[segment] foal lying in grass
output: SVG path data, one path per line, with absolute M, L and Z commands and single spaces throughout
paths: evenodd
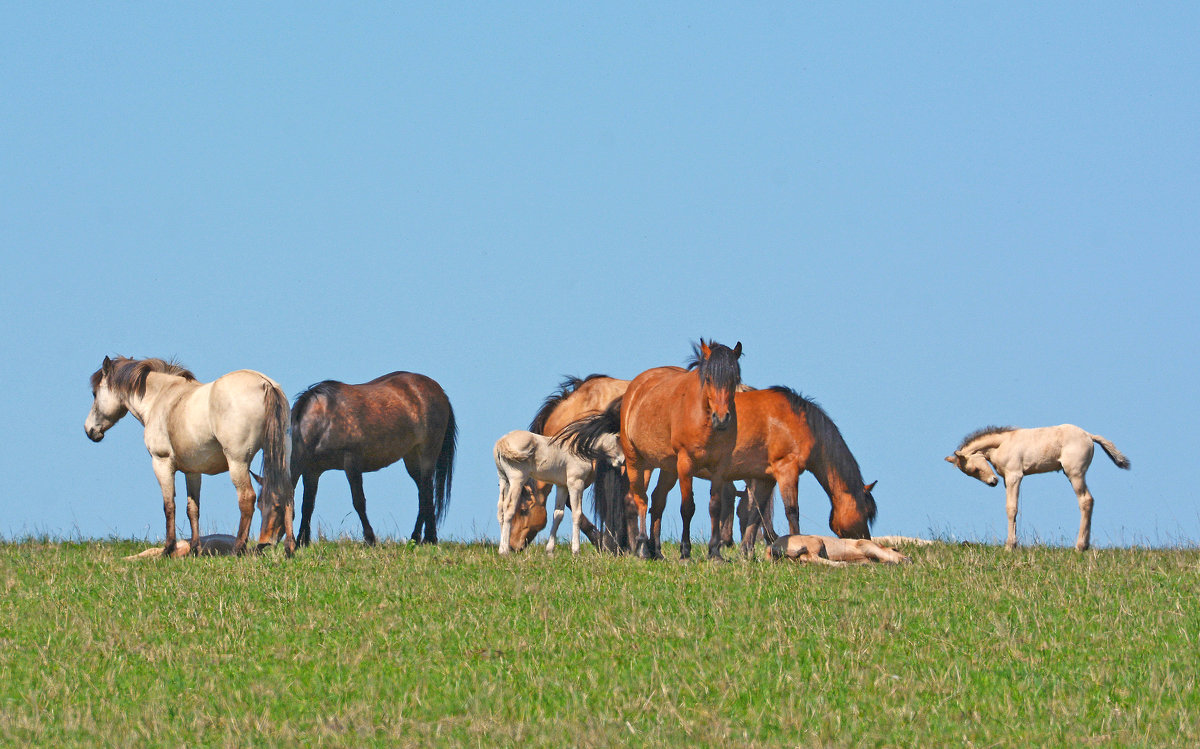
M 231 535 L 223 534 L 212 534 L 196 538 L 196 549 L 195 554 L 202 556 L 228 556 L 233 554 L 236 537 Z M 169 558 L 181 558 L 193 553 L 191 541 L 179 538 Z M 153 558 L 163 558 L 163 546 L 155 546 L 137 554 L 128 556 L 123 559 L 130 560 Z
M 767 557 L 773 561 L 779 561 L 783 559 L 796 559 L 800 561 L 833 566 L 845 566 L 850 563 L 866 563 L 874 561 L 892 564 L 911 562 L 910 558 L 896 550 L 879 544 L 869 539 L 843 539 L 830 536 L 798 535 L 788 535 L 779 538 L 767 547 Z

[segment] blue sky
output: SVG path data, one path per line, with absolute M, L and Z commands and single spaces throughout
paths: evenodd
M 698 336 L 744 345 L 743 378 L 753 385 L 786 384 L 820 401 L 842 430 L 881 506 L 875 531 L 986 540 L 1004 537 L 1003 492 L 964 477 L 942 461 L 964 434 L 990 422 L 1034 426 L 1071 422 L 1112 439 L 1135 465 L 1124 473 L 1098 452 L 1088 479 L 1097 501 L 1092 540 L 1101 546 L 1200 540 L 1195 484 L 1200 193 L 1200 9 L 1188 4 L 706 4 L 383 4 L 209 3 L 135 4 L 7 3 L 0 7 L 0 240 L 4 253 L 0 378 L 7 421 L 0 534 L 162 538 L 162 507 L 138 424 L 127 418 L 98 446 L 84 437 L 89 376 L 106 354 L 177 357 L 205 381 L 243 367 L 274 376 L 292 396 L 322 378 L 358 383 L 399 368 L 426 373 L 444 385 L 459 415 L 460 437 L 452 503 L 441 534 L 460 539 L 497 536 L 491 443 L 508 429 L 523 428 L 563 375 L 602 372 L 626 379 L 651 366 L 682 363 Z M 1073 543 L 1079 513 L 1067 480 L 1055 474 L 1024 482 L 1021 539 Z M 401 467 L 367 477 L 368 510 L 377 533 L 406 538 L 416 516 L 416 490 Z M 323 479 L 315 519 L 326 534 L 360 533 L 343 478 Z M 237 520 L 233 487 L 224 476 L 204 479 L 202 528 L 229 533 Z M 829 504 L 814 479 L 802 476 L 800 497 L 805 528 L 825 531 Z M 677 492 L 665 512 L 664 533 L 679 534 Z

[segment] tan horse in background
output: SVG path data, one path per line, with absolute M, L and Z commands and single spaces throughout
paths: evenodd
M 198 543 L 201 476 L 229 472 L 237 493 L 241 516 L 233 552 L 241 554 L 245 549 L 256 501 L 249 468 L 255 453 L 263 450 L 264 485 L 256 500 L 262 517 L 259 549 L 286 536 L 285 548 L 289 556 L 295 549 L 292 521 L 294 511 L 292 483 L 289 477 L 290 424 L 288 399 L 278 384 L 261 373 L 241 369 L 204 384 L 184 367 L 158 359 L 106 358 L 91 378 L 94 401 L 84 426 L 89 439 L 100 443 L 108 429 L 130 412 L 144 427 L 144 438 L 162 493 L 166 526 L 165 557 L 175 552 L 175 472 L 185 474 L 193 549 Z
M 1062 470 L 1068 477 L 1077 496 L 1081 517 L 1076 549 L 1081 552 L 1089 548 L 1091 522 L 1094 500 L 1084 480 L 1094 454 L 1093 442 L 1099 445 L 1119 468 L 1130 469 L 1130 461 L 1108 440 L 1069 423 L 1058 426 L 1026 429 L 989 426 L 967 435 L 953 455 L 944 458 L 966 474 L 994 487 L 1000 482 L 996 474 L 1005 481 L 1008 528 L 1006 547 L 1012 549 L 1017 545 L 1016 522 L 1020 486 L 1023 476 Z

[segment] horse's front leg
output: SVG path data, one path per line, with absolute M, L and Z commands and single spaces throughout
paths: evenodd
M 1075 547 L 1078 552 L 1086 551 L 1090 545 L 1090 530 L 1094 500 L 1086 484 L 1083 474 L 1076 476 L 1069 476 L 1073 488 L 1076 493 L 1081 514 L 1079 533 Z
M 682 451 L 677 454 L 677 476 L 681 497 L 681 506 L 680 511 L 682 522 L 682 531 L 680 545 L 680 559 L 690 559 L 691 553 L 691 520 L 695 511 L 692 470 L 694 466 L 689 455 Z M 713 532 L 719 546 L 719 509 L 718 518 Z
M 1006 549 L 1014 549 L 1017 545 L 1016 520 L 1018 512 L 1018 506 L 1019 490 L 1023 475 L 1018 475 L 1011 477 L 1005 476 L 1007 525 L 1007 532 Z
M 175 494 L 175 472 L 173 461 L 169 458 L 153 457 L 152 462 L 153 470 L 159 482 L 162 495 L 166 529 L 165 539 L 162 556 L 169 559 L 174 553 L 176 545 L 175 517 L 176 513 Z
M 199 535 L 200 494 L 202 474 L 197 473 L 186 473 L 185 478 L 187 497 L 187 512 L 190 524 L 191 535 L 190 550 L 192 554 L 197 554 L 199 546 Z
M 709 506 L 711 525 L 711 531 L 708 552 L 709 559 L 713 561 L 725 561 L 721 555 L 722 539 L 723 509 L 725 505 L 724 490 L 726 483 L 723 476 L 714 475 L 710 483 L 710 497 Z
M 552 554 L 557 544 L 557 533 L 561 522 L 565 514 L 565 508 L 568 501 L 568 487 L 565 485 L 556 485 L 555 500 L 556 500 L 552 523 L 546 550 L 547 554 Z

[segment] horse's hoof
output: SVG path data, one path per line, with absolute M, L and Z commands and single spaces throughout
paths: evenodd
M 254 552 L 256 555 L 260 555 L 268 548 L 273 544 L 267 543 L 259 543 L 255 548 Z
M 650 547 L 649 539 L 645 537 L 638 537 L 636 544 L 636 554 L 640 559 L 647 560 L 652 558 Z
M 730 562 L 722 557 L 719 553 L 714 554 L 709 554 L 708 560 L 713 563 L 720 564 L 730 564 Z

